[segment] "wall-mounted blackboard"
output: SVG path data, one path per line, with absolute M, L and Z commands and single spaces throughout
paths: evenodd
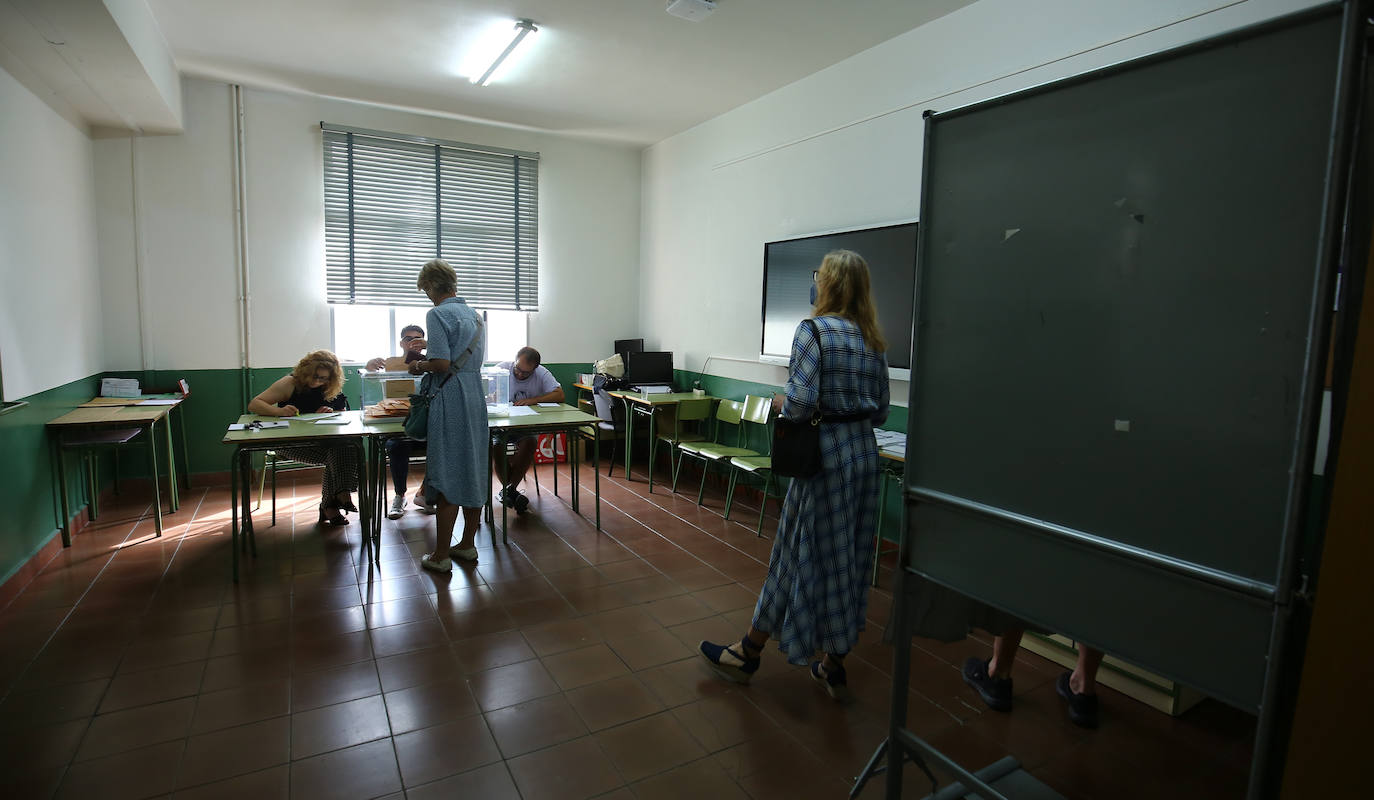
M 1037 622 L 1102 646 L 1247 708 L 1259 703 L 1293 483 L 1310 390 L 1311 331 L 1320 330 L 1323 237 L 1341 37 L 1340 9 L 1330 9 L 931 118 L 927 130 L 907 465 L 913 567 L 932 579 Z

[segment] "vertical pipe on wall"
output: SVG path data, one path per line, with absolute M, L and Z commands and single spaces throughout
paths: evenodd
M 240 331 L 240 376 L 242 405 L 245 411 L 251 395 L 250 357 L 251 353 L 251 303 L 249 263 L 247 248 L 246 207 L 246 181 L 244 107 L 241 85 L 230 85 L 233 119 L 233 152 L 234 172 L 233 177 L 236 237 L 235 241 Z
M 146 372 L 150 367 L 149 343 L 151 338 L 148 332 L 149 326 L 149 305 L 145 296 L 147 283 L 145 273 L 146 261 L 142 231 L 143 218 L 139 188 L 138 136 L 137 132 L 130 132 L 130 179 L 133 246 L 136 305 L 139 323 L 139 342 L 140 370 Z

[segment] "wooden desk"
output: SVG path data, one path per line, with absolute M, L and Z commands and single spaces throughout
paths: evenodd
M 649 440 L 652 446 L 656 432 L 656 420 L 660 409 L 674 408 L 684 400 L 716 400 L 717 398 L 707 395 L 697 395 L 692 392 L 660 393 L 646 393 L 622 391 L 610 391 L 610 396 L 620 398 L 626 407 L 625 476 L 627 481 L 632 480 L 631 472 L 634 417 L 635 413 L 647 414 L 649 420 Z M 649 463 L 649 488 L 652 493 L 654 464 Z
M 255 557 L 256 551 L 250 507 L 251 468 L 249 456 L 254 452 L 279 449 L 295 445 L 342 443 L 357 450 L 360 466 L 364 472 L 359 481 L 359 511 L 363 530 L 363 554 L 373 562 L 373 535 L 366 535 L 374 529 L 372 514 L 375 504 L 370 493 L 374 480 L 367 470 L 370 463 L 366 453 L 367 440 L 374 434 L 373 425 L 363 423 L 362 411 L 343 411 L 336 416 L 347 421 L 342 425 L 316 424 L 317 415 L 309 415 L 312 419 L 292 421 L 285 417 L 270 417 L 248 414 L 239 417 L 237 423 L 288 421 L 288 426 L 284 428 L 227 431 L 221 441 L 235 447 L 230 466 L 231 478 L 231 543 L 233 580 L 237 583 L 240 548 L 248 548 Z M 239 522 L 240 482 L 242 486 L 242 531 Z
M 77 408 L 90 408 L 110 406 L 128 406 L 137 405 L 147 400 L 177 400 L 178 402 L 170 406 L 172 412 L 168 418 L 169 434 L 173 418 L 179 420 L 182 455 L 182 478 L 181 485 L 189 489 L 191 485 L 189 451 L 187 443 L 186 424 L 181 406 L 188 395 L 175 393 L 145 394 L 132 398 L 96 397 L 82 404 Z M 167 455 L 172 458 L 171 449 Z M 179 508 L 179 491 L 177 506 Z
M 69 504 L 67 490 L 65 463 L 60 446 L 60 431 L 65 428 L 88 427 L 124 427 L 137 428 L 146 433 L 153 489 L 153 504 L 156 534 L 161 537 L 163 528 L 155 430 L 158 421 L 165 421 L 168 464 L 169 494 L 169 513 L 175 512 L 179 507 L 170 423 L 170 412 L 175 406 L 163 405 L 149 406 L 100 404 L 80 407 L 47 422 L 49 431 L 56 431 L 57 435 L 49 438 L 53 456 L 58 468 L 63 547 L 71 545 Z
M 501 455 L 501 474 L 506 474 L 506 443 L 509 438 L 547 432 L 563 432 L 570 435 L 580 433 L 592 441 L 595 495 L 595 526 L 600 531 L 599 449 L 598 427 L 600 422 L 598 417 L 561 403 L 558 407 L 525 406 L 534 410 L 535 414 L 507 417 L 489 417 L 489 430 L 497 441 L 497 450 Z M 574 448 L 569 447 L 569 462 L 573 485 L 572 504 L 574 512 L 580 514 L 578 466 L 581 460 L 571 452 Z M 488 460 L 488 521 L 494 523 L 494 512 L 490 492 L 492 468 Z M 503 502 L 502 523 L 503 544 L 507 539 L 508 507 Z
M 512 437 L 549 432 L 569 434 L 581 434 L 591 440 L 593 447 L 596 529 L 600 529 L 599 450 L 597 431 L 600 419 L 563 403 L 555 407 L 527 406 L 536 413 L 510 417 L 488 416 L 488 430 L 497 440 L 502 457 L 501 472 L 505 473 L 505 443 Z M 404 435 L 402 419 L 375 419 L 366 421 L 365 425 L 375 442 L 371 449 L 371 460 L 367 471 L 372 481 L 374 536 L 379 536 L 386 470 L 384 440 Z M 573 478 L 572 506 L 575 513 L 580 513 L 579 458 L 573 452 L 576 448 L 568 447 L 568 461 Z M 493 541 L 495 536 L 491 487 L 492 467 L 488 458 L 488 493 L 486 521 L 493 525 Z M 508 510 L 503 503 L 502 526 L 503 543 L 507 541 Z

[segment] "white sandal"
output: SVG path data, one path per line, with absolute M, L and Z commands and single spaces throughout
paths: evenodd
M 452 563 L 450 558 L 445 558 L 438 560 L 433 559 L 431 554 L 424 554 L 421 559 L 421 567 L 427 569 L 438 572 L 449 573 L 452 571 Z

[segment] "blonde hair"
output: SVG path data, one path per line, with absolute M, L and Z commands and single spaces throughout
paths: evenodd
M 885 352 L 886 344 L 878 322 L 876 309 L 871 290 L 869 267 L 861 255 L 848 249 L 829 252 L 824 258 L 817 274 L 817 299 L 812 312 L 813 316 L 837 316 L 850 320 L 858 326 L 868 348 L 877 353 Z
M 342 392 L 344 377 L 340 363 L 335 354 L 327 350 L 318 350 L 309 353 L 300 360 L 292 371 L 292 378 L 300 389 L 308 388 L 309 381 L 315 377 L 317 371 L 322 367 L 330 370 L 330 379 L 322 388 L 324 398 L 328 401 L 336 397 Z M 304 414 L 314 410 L 301 409 Z
M 457 277 L 456 272 L 445 260 L 435 258 L 425 263 L 420 270 L 416 285 L 418 290 L 427 293 L 432 291 L 445 294 L 457 292 Z

